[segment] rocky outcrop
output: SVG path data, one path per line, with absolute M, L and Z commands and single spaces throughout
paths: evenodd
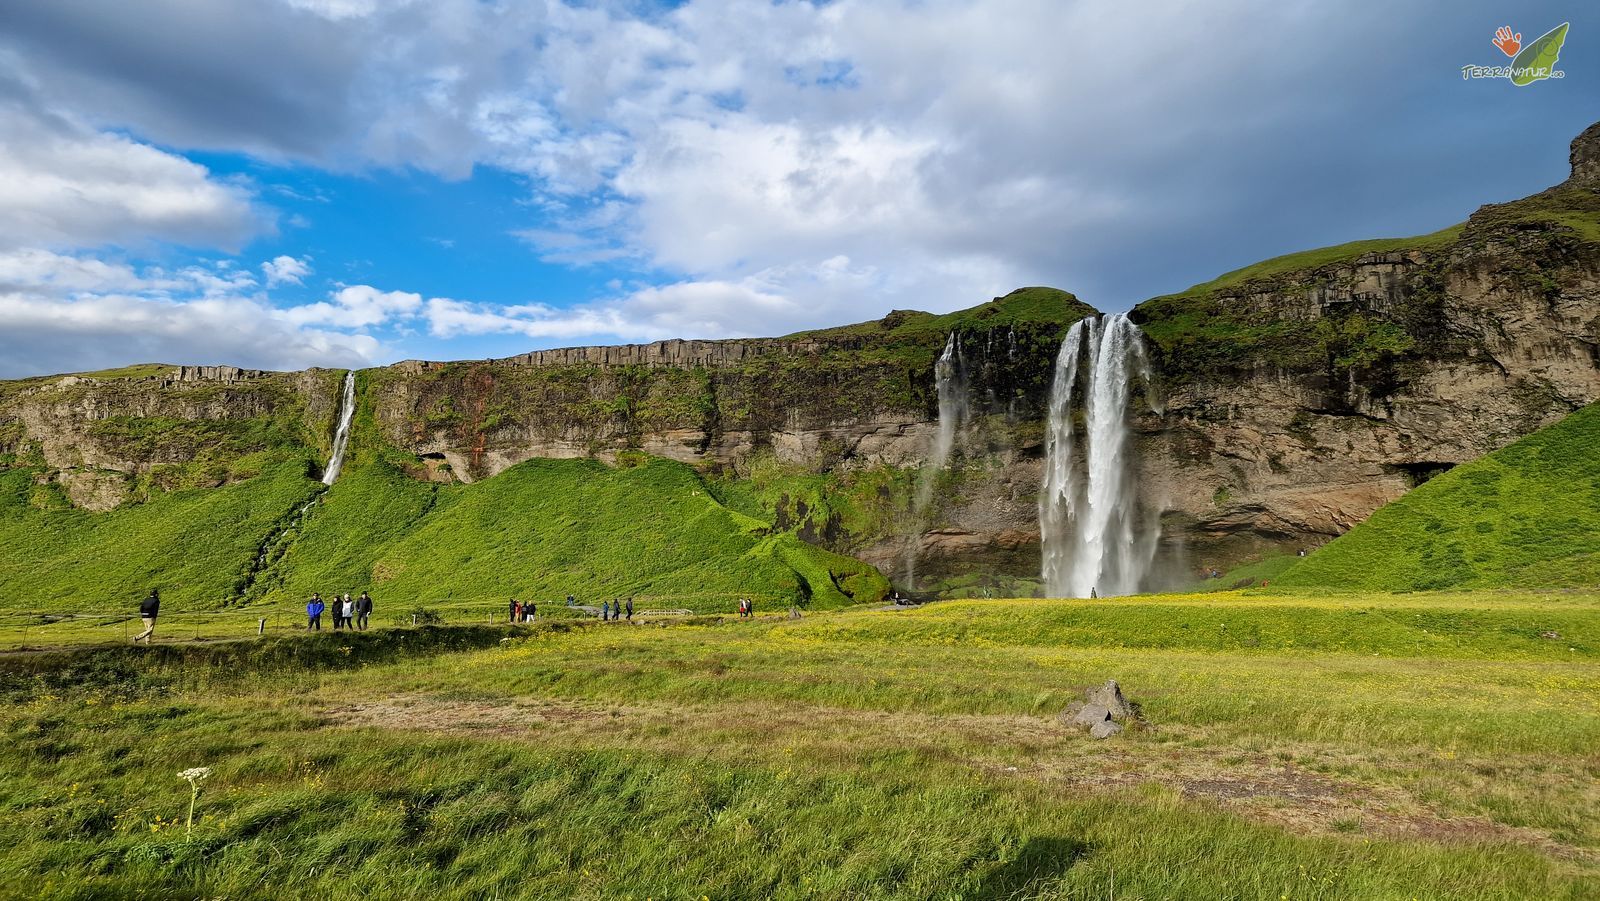
M 1154 339 L 1166 398 L 1165 416 L 1145 415 L 1140 423 L 1141 482 L 1147 502 L 1168 512 L 1169 535 L 1181 540 L 1193 565 L 1220 569 L 1269 551 L 1318 544 L 1338 535 L 1430 476 L 1497 449 L 1600 398 L 1600 184 L 1596 179 L 1600 135 L 1597 125 L 1573 143 L 1571 180 L 1526 200 L 1481 208 L 1455 235 L 1421 241 L 1415 249 L 1371 252 L 1338 262 L 1152 300 L 1134 312 Z M 1209 344 L 1170 326 L 1182 317 L 1203 316 Z M 1241 336 L 1218 347 L 1216 334 Z

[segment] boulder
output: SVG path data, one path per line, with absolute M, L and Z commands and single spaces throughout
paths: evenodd
M 1090 690 L 1086 695 L 1088 705 L 1101 707 L 1108 711 L 1109 718 L 1121 721 L 1129 719 L 1134 715 L 1133 709 L 1124 696 L 1116 680 L 1109 680 L 1099 688 Z
M 1073 717 L 1071 723 L 1076 726 L 1085 727 L 1091 727 L 1110 720 L 1112 716 L 1111 711 L 1104 706 L 1092 703 L 1084 705 Z
M 1123 726 L 1111 720 L 1106 720 L 1095 724 L 1090 728 L 1089 734 L 1093 739 L 1102 740 L 1111 737 L 1123 731 Z

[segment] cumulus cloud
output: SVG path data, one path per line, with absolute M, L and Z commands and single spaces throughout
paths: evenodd
M 0 378 L 97 368 L 138 362 L 215 363 L 290 370 L 313 365 L 370 365 L 393 357 L 384 342 L 361 328 L 419 308 L 421 298 L 357 285 L 343 288 L 329 302 L 280 308 L 262 291 L 252 273 L 225 260 L 171 268 L 147 266 L 33 249 L 0 252 Z
M 32 104 L 16 85 L 0 80 L 0 249 L 23 246 L 72 248 L 110 244 L 134 245 L 158 241 L 233 249 L 269 225 L 243 188 L 215 179 L 203 165 L 116 134 L 97 132 L 65 114 L 43 110 Z
M 301 305 L 289 308 L 283 314 L 288 321 L 300 324 L 312 324 L 334 326 L 342 328 L 360 328 L 382 325 L 397 319 L 409 317 L 422 308 L 422 297 L 418 294 L 398 291 L 383 291 L 368 285 L 345 286 L 334 294 L 330 301 Z
M 286 255 L 281 255 L 261 265 L 269 288 L 284 284 L 303 285 L 303 279 L 313 272 L 307 261 Z
M 356 366 L 369 364 L 381 355 L 381 344 L 373 337 L 296 327 L 277 318 L 271 309 L 247 298 L 204 298 L 181 301 L 122 295 L 95 295 L 66 299 L 0 293 L 0 377 L 96 369 L 112 363 L 151 362 L 226 364 L 273 369 L 296 369 L 311 366 Z

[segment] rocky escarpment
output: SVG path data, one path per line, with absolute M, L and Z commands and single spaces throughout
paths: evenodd
M 271 373 L 227 367 L 169 367 L 145 375 L 65 376 L 0 383 L 0 467 L 14 462 L 38 469 L 37 478 L 59 484 L 75 506 L 98 511 L 111 509 L 150 490 L 218 486 L 246 478 L 258 471 L 250 456 L 269 449 L 290 449 L 309 454 L 318 453 L 337 403 L 337 373 L 321 370 L 292 373 Z
M 1295 266 L 1292 258 L 1266 274 L 1233 278 L 1141 304 L 1134 313 L 1154 341 L 1167 401 L 1166 415 L 1141 420 L 1143 484 L 1151 501 L 1168 510 L 1169 532 L 1183 537 L 1198 564 L 1221 567 L 1271 549 L 1317 543 L 1338 535 L 1433 474 L 1492 451 L 1600 397 L 1600 131 L 1597 126 L 1574 141 L 1572 179 L 1529 199 L 1482 208 L 1458 229 L 1365 252 L 1319 265 Z
M 879 321 L 774 339 L 688 341 L 540 351 L 500 360 L 441 363 L 411 361 L 360 373 L 356 458 L 383 456 L 421 479 L 477 481 L 531 458 L 661 456 L 694 465 L 723 503 L 830 549 L 862 556 L 894 576 L 915 555 L 920 589 L 1028 593 L 1039 570 L 1037 511 L 1046 403 L 1059 342 L 1069 324 L 1094 311 L 1065 292 L 1033 287 L 952 315 L 898 312 Z M 1137 307 L 1132 315 L 1148 335 L 1163 410 L 1140 410 L 1136 429 L 1139 491 L 1162 518 L 1171 578 L 1323 542 L 1436 473 L 1499 448 L 1600 396 L 1600 134 L 1598 125 L 1573 142 L 1571 179 L 1531 198 L 1484 207 L 1462 225 L 1422 238 L 1366 242 L 1275 259 Z M 332 439 L 340 372 L 266 373 L 223 367 L 145 367 L 139 375 L 46 378 L 0 383 L 0 467 L 21 461 L 61 487 L 77 506 L 103 510 L 149 489 L 223 484 L 249 476 L 261 450 L 288 448 L 314 462 Z M 938 427 L 933 365 L 952 332 L 960 337 L 960 370 L 972 410 L 946 472 L 921 473 Z M 935 490 L 915 534 L 906 534 L 916 485 L 925 477 Z

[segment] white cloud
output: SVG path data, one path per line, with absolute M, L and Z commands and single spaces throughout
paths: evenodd
M 283 254 L 263 264 L 261 267 L 265 275 L 268 288 L 284 284 L 303 285 L 303 279 L 313 271 L 307 261 Z
M 419 309 L 421 297 L 360 286 L 342 288 L 331 302 L 284 308 L 274 305 L 250 273 L 225 260 L 170 269 L 152 266 L 139 269 L 127 263 L 33 249 L 0 252 L 0 378 L 89 369 L 139 362 L 222 363 L 270 369 L 294 369 L 312 365 L 371 365 L 394 357 L 382 340 L 362 330 Z
M 368 285 L 355 285 L 342 288 L 333 295 L 331 302 L 321 302 L 291 307 L 282 312 L 283 317 L 290 322 L 303 325 L 324 325 L 342 328 L 361 328 L 383 325 L 397 319 L 410 317 L 422 308 L 422 299 L 419 294 L 395 291 L 385 292 Z
M 333 21 L 370 16 L 378 8 L 377 0 L 285 0 L 288 6 L 295 9 L 312 13 Z
M 369 364 L 382 355 L 381 343 L 369 336 L 295 327 L 255 300 L 233 297 L 204 298 L 179 301 L 115 294 L 64 299 L 0 292 L 0 377 L 94 369 L 121 363 L 152 362 L 228 364 L 273 369 Z
M 63 115 L 43 112 L 0 91 L 0 249 L 23 246 L 69 248 L 108 244 L 139 245 L 154 241 L 168 241 L 195 246 L 233 248 L 269 226 L 244 188 L 217 180 L 203 166 L 120 135 L 97 132 Z

